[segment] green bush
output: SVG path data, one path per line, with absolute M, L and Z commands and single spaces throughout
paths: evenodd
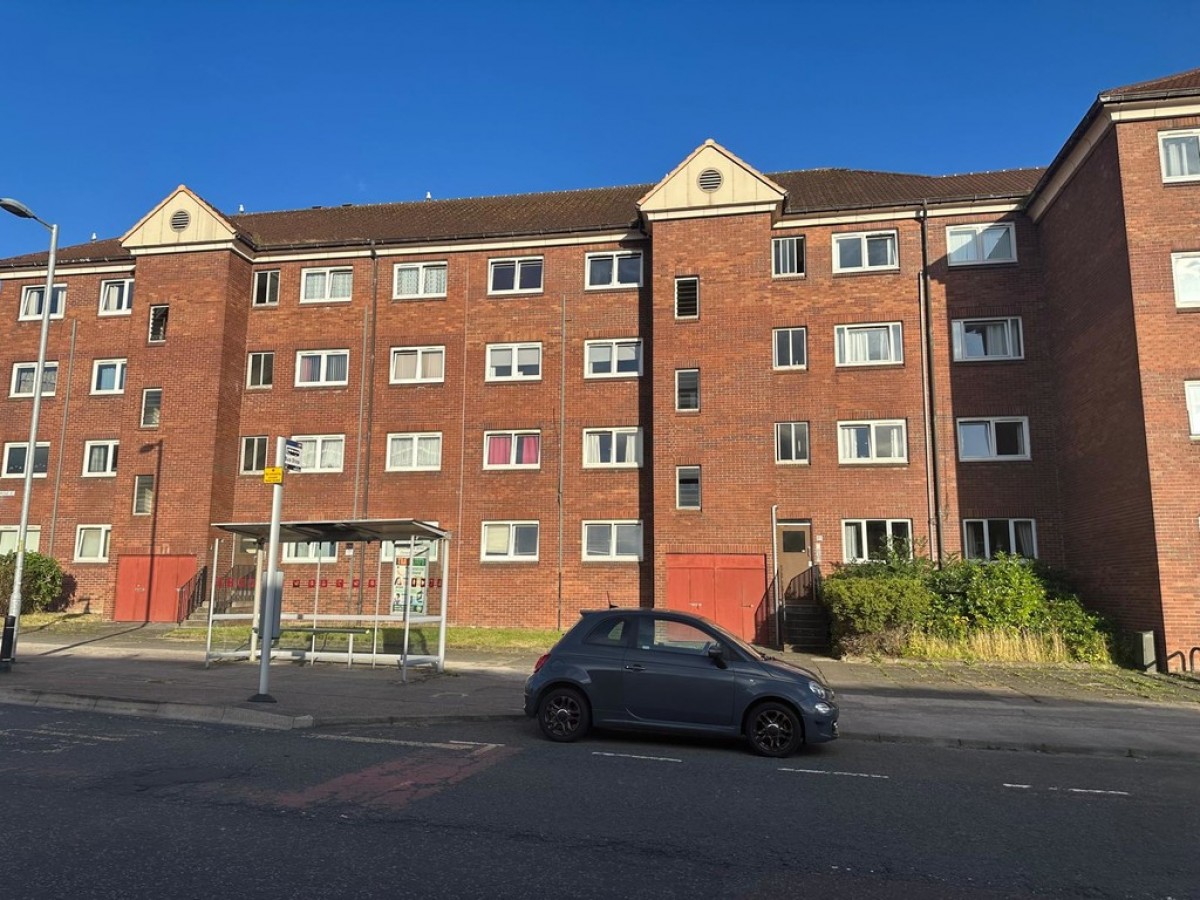
M 62 596 L 63 574 L 61 567 L 55 558 L 32 552 L 26 552 L 22 577 L 22 612 L 38 612 L 51 609 L 58 604 Z M 0 602 L 6 611 L 12 590 L 16 557 L 16 552 L 11 552 L 0 557 Z
M 850 565 L 824 580 L 822 597 L 830 612 L 834 640 L 844 647 L 848 640 L 866 635 L 879 635 L 885 633 L 900 633 L 924 620 L 934 596 L 922 579 L 904 575 L 883 574 L 867 577 Z
M 1001 555 L 989 562 L 954 559 L 937 568 L 926 558 L 909 559 L 893 558 L 840 568 L 824 582 L 823 599 L 830 611 L 836 651 L 902 653 L 905 647 L 928 644 L 916 639 L 924 634 L 949 646 L 965 646 L 980 636 L 1008 635 L 1057 636 L 1073 660 L 1104 662 L 1109 661 L 1113 630 L 1102 617 L 1085 609 L 1062 574 L 1018 557 Z

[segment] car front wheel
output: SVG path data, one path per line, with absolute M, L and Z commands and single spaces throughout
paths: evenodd
M 762 703 L 753 708 L 747 718 L 746 725 L 746 735 L 756 753 L 764 756 L 779 758 L 788 756 L 798 748 L 803 739 L 802 725 L 796 713 L 789 707 L 781 703 L 771 701 Z
M 588 731 L 590 724 L 590 714 L 586 700 L 580 691 L 570 687 L 563 686 L 550 688 L 539 701 L 538 720 L 542 732 L 548 739 L 558 742 L 571 742 L 579 739 Z

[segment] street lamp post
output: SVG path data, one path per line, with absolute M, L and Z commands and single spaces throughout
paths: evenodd
M 35 371 L 29 437 L 26 453 L 23 481 L 23 492 L 12 586 L 8 614 L 15 618 L 16 628 L 14 632 L 11 658 L 15 661 L 22 601 L 22 583 L 26 549 L 34 467 L 36 458 L 37 438 L 47 349 L 49 325 L 53 300 L 54 278 L 59 226 L 43 221 L 21 202 L 10 198 L 0 198 L 0 208 L 16 216 L 35 220 L 50 231 L 50 243 L 45 291 L 42 298 L 39 349 Z

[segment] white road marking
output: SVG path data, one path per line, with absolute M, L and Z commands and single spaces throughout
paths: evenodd
M 315 740 L 332 740 L 337 741 L 432 749 L 467 751 L 475 750 L 485 752 L 505 745 L 502 744 L 483 744 L 468 742 L 425 742 L 343 735 L 317 734 L 306 734 L 305 738 Z
M 1071 788 L 1062 789 L 1053 787 L 1049 789 L 1055 791 L 1064 790 L 1070 793 L 1123 796 L 1131 796 L 1128 792 L 1112 790 L 1089 789 Z
M 788 768 L 784 767 L 779 769 L 779 771 L 795 773 L 825 775 L 849 777 L 855 777 L 888 780 L 890 776 L 878 774 L 812 769 L 806 769 Z
M 1020 784 L 1002 783 L 1004 787 L 1008 788 L 1021 789 L 1030 789 L 1032 786 L 1028 784 Z
M 598 756 L 616 758 L 625 758 L 638 760 L 671 762 L 676 763 L 681 763 L 683 759 L 617 753 L 593 751 L 591 755 Z

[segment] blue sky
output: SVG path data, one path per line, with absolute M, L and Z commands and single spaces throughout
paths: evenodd
M 0 196 L 16 197 L 61 227 L 63 245 L 120 235 L 181 182 L 226 212 L 407 200 L 555 190 L 656 181 L 710 136 L 764 172 L 830 166 L 941 174 L 1047 164 L 1101 90 L 1199 67 L 1200 4 L 1143 2 L 969 4 L 962 2 L 624 2 L 305 2 L 37 2 L 7 0 L 0 18 L 6 46 L 0 69 Z M 45 230 L 0 213 L 0 258 L 46 248 Z

